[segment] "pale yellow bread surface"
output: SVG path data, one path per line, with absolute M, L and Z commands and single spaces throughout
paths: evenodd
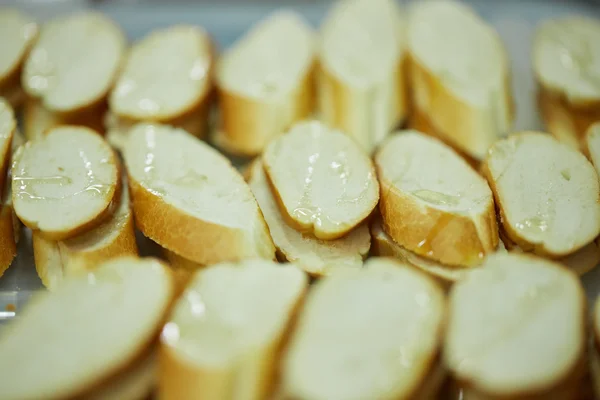
M 3 372 L 3 383 L 0 388 L 0 397 L 7 400 L 14 399 L 72 398 L 82 393 L 131 364 L 147 347 L 155 337 L 170 303 L 172 294 L 172 280 L 166 267 L 155 259 L 123 258 L 106 263 L 91 273 L 68 277 L 56 292 L 40 292 L 28 304 L 19 317 L 4 329 L 0 338 L 0 367 Z
M 584 141 L 585 140 L 584 144 L 586 151 L 596 170 L 596 171 L 600 177 L 600 121 L 590 126 L 585 135 Z
M 50 240 L 63 240 L 88 230 L 98 225 L 112 213 L 111 204 L 118 187 L 119 173 L 114 152 L 100 136 L 87 128 L 71 126 L 62 126 L 51 130 L 42 138 L 28 142 L 15 153 L 12 169 L 12 186 L 14 207 L 18 217 L 24 224 L 32 229 L 38 230 Z
M 40 100 L 45 108 L 53 112 L 66 113 L 76 112 L 96 104 L 104 100 L 116 77 L 126 46 L 126 38 L 118 26 L 104 15 L 94 12 L 81 12 L 58 17 L 45 23 L 40 31 L 39 37 L 32 49 L 23 67 L 22 82 L 23 87 L 29 96 Z
M 575 252 L 594 240 L 600 232 L 600 191 L 597 174 L 592 165 L 582 154 L 559 142 L 550 135 L 537 132 L 520 132 L 498 142 L 491 148 L 482 168 L 494 193 L 500 213 L 503 228 L 508 237 L 526 251 L 532 251 L 538 254 L 558 258 Z
M 265 150 L 262 158 L 264 167 L 283 215 L 294 228 L 312 234 L 318 238 L 328 240 L 340 238 L 356 227 L 371 214 L 379 199 L 379 188 L 373 164 L 368 157 L 353 140 L 343 133 L 329 128 L 317 121 L 308 121 L 295 124 L 290 131 L 271 142 Z
M 279 11 L 270 15 L 256 25 L 223 54 L 217 65 L 217 83 L 220 105 L 219 130 L 217 142 L 227 143 L 228 151 L 248 155 L 258 154 L 273 137 L 285 131 L 294 123 L 309 116 L 313 110 L 315 101 L 314 84 L 314 67 L 316 56 L 316 42 L 314 32 L 299 14 L 289 11 Z
M 370 233 L 366 224 L 361 224 L 347 235 L 342 238 L 334 240 L 321 240 L 302 233 L 289 226 L 282 215 L 270 188 L 269 183 L 260 160 L 255 160 L 249 168 L 249 184 L 260 207 L 269 228 L 271 236 L 278 251 L 287 261 L 291 262 L 313 276 L 329 275 L 343 270 L 362 267 L 364 258 L 368 255 L 371 243 Z
M 13 147 L 13 138 L 17 131 L 17 123 L 13 109 L 9 103 L 4 98 L 0 97 L 0 199 L 3 199 L 4 191 L 7 186 L 4 181 L 7 179 L 7 171 L 11 161 Z
M 437 131 L 455 146 L 476 159 L 483 159 L 486 151 L 499 137 L 510 129 L 513 117 L 509 77 L 509 64 L 505 50 L 498 34 L 470 8 L 462 3 L 454 1 L 424 1 L 415 3 L 410 9 L 408 20 L 409 83 L 412 93 L 412 106 L 426 114 Z
M 223 399 L 228 397 L 259 400 L 267 398 L 271 391 L 279 359 L 279 352 L 290 322 L 307 286 L 307 279 L 304 273 L 290 265 L 281 265 L 265 260 L 251 260 L 235 264 L 223 263 L 197 272 L 173 310 L 162 332 L 160 352 L 159 397 L 163 399 Z
M 375 259 L 368 260 L 364 269 L 351 271 L 324 278 L 310 291 L 298 321 L 283 363 L 282 390 L 286 398 L 319 400 L 412 399 L 433 367 L 439 350 L 444 317 L 445 301 L 442 289 L 431 279 L 424 274 L 390 259 Z
M 139 124 L 131 131 L 123 153 L 128 171 L 130 189 L 136 225 L 145 235 L 166 248 L 191 261 L 205 265 L 223 261 L 235 261 L 246 258 L 259 258 L 274 259 L 275 249 L 262 214 L 248 185 L 227 159 L 212 148 L 182 130 L 161 125 Z
M 317 76 L 320 118 L 326 123 L 347 133 L 355 139 L 365 151 L 370 153 L 381 140 L 402 122 L 407 112 L 404 61 L 406 40 L 405 25 L 400 9 L 393 0 L 350 0 L 339 2 L 333 6 L 321 28 L 319 55 L 319 67 Z
M 2 40 L 0 43 L 0 71 L 0 92 L 19 86 L 19 72 L 25 58 L 38 33 L 38 26 L 34 20 L 28 15 L 15 8 L 0 7 L 0 36 Z
M 478 264 L 486 254 L 494 251 L 498 244 L 498 231 L 492 193 L 485 180 L 480 176 L 452 149 L 438 140 L 415 131 L 400 131 L 387 139 L 375 156 L 375 162 L 381 187 L 381 200 L 379 206 L 382 215 L 384 231 L 397 243 L 416 254 L 450 265 L 468 266 Z
M 585 348 L 585 294 L 577 276 L 558 264 L 536 257 L 508 253 L 489 255 L 481 267 L 453 287 L 450 297 L 449 317 L 445 345 L 445 362 L 456 379 L 467 383 L 475 390 L 499 398 L 527 398 L 521 396 L 534 395 L 559 386 L 566 380 L 572 378 L 573 371 L 577 369 Z

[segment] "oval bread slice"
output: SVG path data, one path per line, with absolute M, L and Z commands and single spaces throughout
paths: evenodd
M 134 213 L 137 227 L 148 237 L 162 246 L 191 261 L 205 265 L 223 261 L 235 261 L 246 258 L 259 258 L 274 259 L 275 249 L 262 214 L 248 185 L 227 159 L 212 148 L 182 130 L 160 125 L 139 124 L 131 131 L 123 153 L 127 166 Z
M 119 172 L 114 153 L 108 144 L 96 133 L 84 127 L 64 126 L 50 130 L 42 139 L 28 142 L 18 150 L 14 157 L 12 169 L 12 186 L 14 207 L 18 217 L 24 224 L 32 229 L 38 230 L 49 239 L 62 240 L 86 231 L 100 224 L 114 210 L 110 207 L 118 185 Z
M 491 148 L 482 168 L 494 193 L 500 212 L 503 228 L 509 238 L 524 250 L 556 258 L 571 254 L 593 241 L 600 232 L 600 191 L 597 174 L 590 162 L 580 153 L 561 143 L 550 136 L 539 132 L 521 132 L 498 142 Z
M 353 268 L 362 268 L 363 260 L 368 254 L 371 241 L 367 224 L 361 224 L 347 235 L 339 239 L 333 240 L 321 240 L 301 233 L 287 224 L 279 209 L 276 201 L 272 193 L 260 159 L 253 162 L 250 168 L 249 184 L 255 196 L 267 223 L 275 245 L 278 251 L 287 261 L 291 262 L 313 276 L 320 276 L 332 274 L 342 270 Z
M 331 240 L 339 238 L 351 231 L 370 215 L 379 200 L 379 187 L 372 162 L 354 141 L 342 132 L 330 129 L 319 122 L 311 121 L 296 124 L 290 131 L 271 142 L 265 150 L 263 157 L 263 164 L 282 213 L 293 227 L 299 230 L 311 233 L 319 239 Z
M 284 266 L 265 260 L 253 260 L 235 264 L 222 264 L 198 271 L 174 308 L 161 336 L 159 398 L 164 399 L 224 399 L 229 397 L 259 400 L 269 398 L 278 364 L 279 352 L 288 326 L 307 287 L 307 279 L 304 273 L 290 265 Z
M 449 369 L 457 380 L 467 382 L 475 390 L 497 398 L 512 398 L 516 396 L 538 395 L 542 393 L 553 393 L 552 389 L 560 387 L 565 379 L 574 379 L 573 375 L 585 352 L 585 294 L 577 276 L 560 265 L 540 258 L 509 253 L 490 255 L 481 267 L 454 286 L 450 295 L 449 320 L 446 336 L 445 359 Z
M 320 400 L 381 399 L 405 399 L 420 398 L 417 394 L 435 363 L 441 339 L 444 316 L 445 302 L 443 291 L 426 275 L 389 259 L 371 259 L 366 264 L 366 268 L 324 278 L 310 292 L 299 318 L 283 363 L 282 388 L 285 398 Z
M 14 399 L 73 398 L 129 365 L 144 351 L 155 337 L 170 303 L 172 295 L 172 280 L 165 266 L 156 260 L 147 259 L 123 258 L 106 263 L 91 273 L 68 277 L 56 292 L 40 292 L 28 304 L 21 316 L 4 329 L 0 338 L 0 368 L 3 372 L 3 383 L 0 388 L 0 398 L 8 400 Z
M 338 2 L 329 13 L 321 28 L 321 40 L 318 76 L 319 111 L 324 122 L 347 133 L 355 139 L 366 152 L 371 153 L 377 144 L 402 122 L 407 112 L 404 63 L 405 28 L 399 8 L 393 0 L 348 0 Z
M 387 139 L 375 156 L 375 162 L 381 187 L 381 201 L 379 206 L 383 220 L 384 229 L 396 243 L 417 254 L 449 265 L 468 266 L 478 264 L 486 254 L 495 250 L 498 244 L 498 231 L 492 193 L 485 180 L 480 176 L 453 150 L 438 140 L 415 131 L 402 131 Z

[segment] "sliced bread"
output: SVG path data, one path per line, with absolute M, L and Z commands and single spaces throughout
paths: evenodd
M 442 337 L 445 303 L 443 291 L 435 282 L 422 273 L 389 259 L 371 259 L 366 264 L 365 268 L 331 276 L 319 281 L 309 294 L 299 318 L 283 363 L 282 378 L 282 390 L 284 398 L 317 400 L 400 399 L 430 399 L 436 396 L 423 397 L 420 391 L 428 386 L 426 379 L 435 367 Z
M 307 287 L 307 279 L 304 273 L 290 265 L 284 266 L 265 260 L 253 260 L 235 264 L 221 264 L 198 271 L 176 305 L 162 332 L 160 352 L 159 398 L 167 400 L 235 398 L 253 400 L 266 399 L 272 391 L 277 370 L 280 350 L 285 338 L 288 327 Z
M 454 146 L 475 159 L 483 159 L 487 150 L 499 137 L 509 131 L 513 120 L 513 109 L 509 73 L 509 64 L 505 49 L 497 32 L 466 5 L 457 1 L 437 1 L 415 2 L 410 9 L 408 23 L 408 47 L 409 57 L 408 79 L 412 95 L 411 104 L 415 109 L 427 116 L 437 133 Z
M 205 143 L 193 137 L 183 130 L 162 125 L 140 124 L 132 129 L 123 152 L 129 177 L 129 185 L 137 227 L 148 237 L 163 247 L 191 261 L 206 265 L 224 261 L 235 261 L 247 258 L 259 258 L 274 259 L 275 249 L 262 214 L 248 185 L 227 159 Z
M 312 234 L 319 239 L 330 240 L 344 236 L 366 219 L 377 205 L 379 198 L 379 189 L 373 164 L 369 158 L 353 140 L 343 133 L 329 128 L 317 121 L 308 121 L 296 124 L 285 134 L 272 141 L 265 150 L 263 157 L 263 164 L 281 211 L 291 226 L 298 230 Z
M 98 225 L 111 215 L 118 204 L 119 197 L 113 202 L 116 193 L 120 192 L 119 177 L 119 168 L 113 151 L 99 135 L 87 128 L 72 126 L 62 126 L 51 130 L 43 137 L 38 140 L 28 142 L 15 153 L 12 169 L 12 186 L 14 207 L 18 217 L 26 225 L 52 240 L 63 240 L 80 234 Z
M 550 135 L 537 132 L 520 132 L 500 141 L 491 148 L 482 168 L 494 193 L 500 214 L 502 227 L 509 238 L 525 251 L 532 251 L 541 255 L 559 258 L 577 251 L 594 240 L 600 232 L 600 190 L 597 173 L 591 164 L 582 154 L 559 142 Z
M 301 268 L 312 276 L 320 276 L 332 274 L 345 269 L 362 267 L 363 259 L 367 256 L 371 244 L 371 240 L 367 224 L 361 224 L 347 235 L 342 238 L 334 240 L 321 240 L 299 232 L 287 224 L 278 207 L 277 202 L 273 195 L 260 159 L 251 164 L 249 174 L 249 184 L 260 207 L 269 228 L 271 236 L 280 256 L 286 260 Z
M 314 33 L 301 16 L 290 11 L 280 11 L 270 15 L 256 25 L 224 53 L 217 66 L 217 84 L 220 107 L 218 130 L 214 138 L 216 144 L 229 153 L 244 155 L 258 155 L 272 138 L 288 129 L 294 123 L 307 117 L 313 112 L 315 100 L 314 85 L 314 69 L 316 54 L 316 42 Z
M 438 140 L 415 131 L 401 131 L 386 140 L 375 156 L 375 162 L 381 187 L 381 200 L 379 206 L 382 215 L 384 231 L 398 244 L 419 255 L 449 265 L 468 266 L 478 264 L 485 255 L 495 250 L 498 245 L 498 231 L 492 192 L 484 178 L 480 176 L 452 149 Z
M 486 398 L 543 398 L 572 399 L 573 392 L 580 385 L 584 370 L 580 369 L 586 345 L 585 334 L 585 294 L 577 276 L 558 264 L 537 257 L 514 254 L 496 254 L 487 257 L 482 267 L 455 285 L 451 292 L 444 358 L 449 369 L 455 378 Z M 566 384 L 571 391 L 561 392 L 563 396 L 549 397 L 564 388 Z
M 347 133 L 355 139 L 366 152 L 371 153 L 378 143 L 402 123 L 407 112 L 405 77 L 405 25 L 399 8 L 394 0 L 341 0 L 334 5 L 321 28 L 321 40 L 319 52 L 319 67 L 317 77 L 319 110 L 321 119 L 326 123 Z
M 0 399 L 20 399 L 72 398 L 84 393 L 110 376 L 122 371 L 141 355 L 155 338 L 172 299 L 172 282 L 170 274 L 164 265 L 153 259 L 120 258 L 107 263 L 92 272 L 69 277 L 56 292 L 39 292 L 28 304 L 20 316 L 3 330 L 0 336 L 0 368 L 3 372 L 3 383 L 0 387 Z
M 4 98 L 0 97 L 0 199 L 3 199 L 5 188 L 9 186 L 5 182 L 7 177 L 8 167 L 11 161 L 13 150 L 13 138 L 17 131 L 17 122 L 12 107 Z

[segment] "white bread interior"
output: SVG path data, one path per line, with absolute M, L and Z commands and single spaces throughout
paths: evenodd
M 466 382 L 475 390 L 497 398 L 514 398 L 518 396 L 535 395 L 559 386 L 570 377 L 582 358 L 585 347 L 585 294 L 577 276 L 564 267 L 541 258 L 511 253 L 490 255 L 479 269 L 469 274 L 466 278 L 454 285 L 450 297 L 449 317 L 445 346 L 445 361 L 456 380 Z
M 18 217 L 24 224 L 32 229 L 38 230 L 50 240 L 63 240 L 95 227 L 112 213 L 111 204 L 119 183 L 119 172 L 115 155 L 110 147 L 100 136 L 88 128 L 72 126 L 62 126 L 51 130 L 41 139 L 28 142 L 15 153 L 12 169 L 12 186 L 14 207 Z
M 163 264 L 153 259 L 122 258 L 107 263 L 90 273 L 68 277 L 56 292 L 41 292 L 34 297 L 16 320 L 2 330 L 0 337 L 0 368 L 3 372 L 3 383 L 0 388 L 0 398 L 7 399 L 73 398 L 128 366 L 141 355 L 155 337 L 170 303 L 172 295 L 172 282 L 169 272 Z
M 345 132 L 354 138 L 366 152 L 371 153 L 380 141 L 403 121 L 407 112 L 404 61 L 406 40 L 405 25 L 398 5 L 392 0 L 342 0 L 333 6 L 321 28 L 321 41 L 319 51 L 319 67 L 317 75 L 319 112 L 322 120 L 329 125 Z
M 235 264 L 223 263 L 197 272 L 180 299 L 176 304 L 161 334 L 159 395 L 160 399 L 223 399 L 227 398 L 264 400 L 271 391 L 279 359 L 279 351 L 296 308 L 307 287 L 307 279 L 304 273 L 290 265 L 281 265 L 265 260 L 251 260 Z
M 132 129 L 123 153 L 128 171 L 130 190 L 135 218 L 137 227 L 148 237 L 164 247 L 191 261 L 205 265 L 223 261 L 235 261 L 247 258 L 259 258 L 274 259 L 275 251 L 267 226 L 250 188 L 228 160 L 211 147 L 180 129 L 160 125 L 140 124 Z
M 494 251 L 498 245 L 498 232 L 492 192 L 483 178 L 451 148 L 438 140 L 415 131 L 400 131 L 387 139 L 375 156 L 375 162 L 381 187 L 381 200 L 379 206 L 383 220 L 384 229 L 396 243 L 417 254 L 450 265 L 468 266 L 479 263 L 486 254 Z
M 502 135 L 509 131 L 512 121 L 512 103 L 509 78 L 509 64 L 505 50 L 497 32 L 466 5 L 457 1 L 438 1 L 417 1 L 410 9 L 408 21 L 409 83 L 412 93 L 412 106 L 427 116 L 438 133 L 460 150 L 477 159 L 482 159 L 490 146 Z
M 389 259 L 375 259 L 368 260 L 364 269 L 354 270 L 324 278 L 311 289 L 297 323 L 283 364 L 282 377 L 282 388 L 285 398 L 318 400 L 373 399 L 405 399 L 414 398 L 436 360 L 441 339 L 444 316 L 445 302 L 443 291 L 434 281 L 422 273 Z
M 0 97 L 0 199 L 3 199 L 4 192 L 8 185 L 5 182 L 7 178 L 8 168 L 11 161 L 13 150 L 13 139 L 17 132 L 17 123 L 13 109 L 9 103 L 4 98 Z
M 502 226 L 508 237 L 526 251 L 532 251 L 538 254 L 558 258 L 575 252 L 594 240 L 600 232 L 600 191 L 597 174 L 590 162 L 580 153 L 546 134 L 537 132 L 520 132 L 498 142 L 491 148 L 482 168 L 494 193 L 501 217 Z
M 228 50 L 224 53 L 217 65 L 217 83 L 220 105 L 220 118 L 216 140 L 218 144 L 223 145 L 226 151 L 236 154 L 253 155 L 260 153 L 269 141 L 275 136 L 285 131 L 294 123 L 309 116 L 313 111 L 315 99 L 314 88 L 314 67 L 316 55 L 316 39 L 313 31 L 300 15 L 290 11 L 280 11 L 272 14 L 254 26 Z
M 341 270 L 363 267 L 363 260 L 369 252 L 371 241 L 369 230 L 366 224 L 361 224 L 347 235 L 339 239 L 333 240 L 321 240 L 302 233 L 289 226 L 282 215 L 270 188 L 269 183 L 263 168 L 261 160 L 255 160 L 250 167 L 250 175 L 249 184 L 260 207 L 270 231 L 271 236 L 278 251 L 284 259 L 294 264 L 313 276 L 329 275 Z
M 296 124 L 285 134 L 272 141 L 266 148 L 262 158 L 264 167 L 283 215 L 294 228 L 313 234 L 318 238 L 328 240 L 340 238 L 356 227 L 371 214 L 379 199 L 379 188 L 373 164 L 369 158 L 354 141 L 342 132 L 329 128 L 317 121 L 309 121 Z
M 585 138 L 585 147 L 586 151 L 596 170 L 596 171 L 600 177 L 600 122 L 597 122 L 589 127 L 586 133 Z

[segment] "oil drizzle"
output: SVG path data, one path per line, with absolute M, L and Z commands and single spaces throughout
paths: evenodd
M 445 230 L 452 220 L 452 216 L 448 214 L 444 213 L 438 219 L 433 227 L 429 231 L 425 237 L 418 243 L 415 251 L 417 254 L 424 255 L 430 257 L 434 255 L 435 251 L 434 246 L 437 239 L 443 235 Z

